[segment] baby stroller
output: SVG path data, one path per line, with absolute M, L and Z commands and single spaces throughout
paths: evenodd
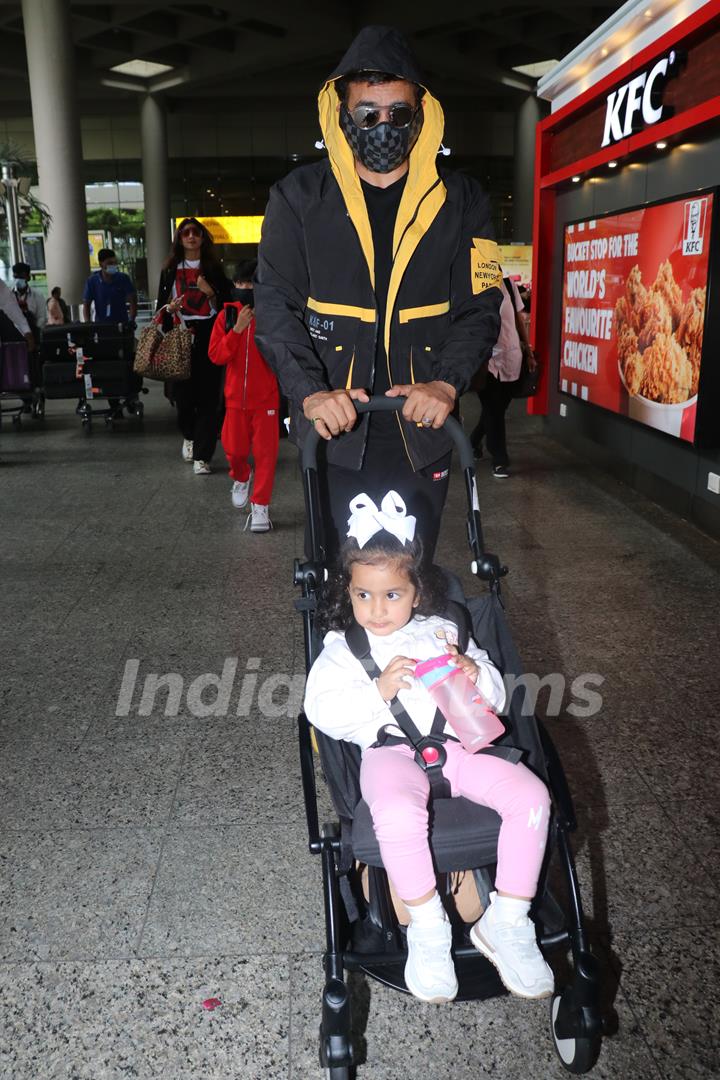
M 344 1080 L 353 1074 L 350 1003 L 345 971 L 360 971 L 386 985 L 407 992 L 403 975 L 406 956 L 403 928 L 398 923 L 369 810 L 359 791 L 360 748 L 330 738 L 311 728 L 303 712 L 299 717 L 299 745 L 310 852 L 321 856 L 326 927 L 325 974 L 319 1044 L 320 1062 L 330 1080 Z M 525 715 L 516 693 L 504 718 L 508 730 L 491 751 L 514 761 L 521 757 L 549 786 L 553 808 L 547 852 L 533 908 L 542 951 L 570 946 L 573 972 L 567 986 L 557 987 L 551 1000 L 550 1023 L 555 1048 L 567 1071 L 578 1074 L 590 1071 L 599 1053 L 602 1033 L 599 1004 L 600 968 L 588 945 L 569 835 L 576 827 L 573 805 L 559 758 L 539 719 Z M 485 552 L 477 500 L 472 449 L 459 423 L 450 417 L 445 425 L 458 451 L 468 500 L 467 531 L 474 575 L 489 586 L 484 596 L 465 600 L 458 579 L 447 573 L 449 598 L 462 606 L 473 635 L 504 675 L 521 675 L 520 663 L 507 627 L 500 599 L 500 579 L 507 571 L 495 556 Z M 482 907 L 486 908 L 493 885 L 500 818 L 493 811 L 461 798 L 440 798 L 431 794 L 430 843 L 441 886 L 453 872 L 472 870 Z M 318 435 L 311 431 L 304 446 L 302 464 L 310 553 L 305 561 L 296 560 L 294 582 L 303 592 L 295 604 L 303 619 L 307 671 L 323 646 L 313 624 L 318 593 L 325 576 L 317 468 Z M 493 966 L 470 944 L 469 925 L 455 922 L 453 952 L 459 985 L 458 1001 L 480 1000 L 506 993 Z M 319 827 L 313 743 L 316 747 L 339 821 Z M 566 884 L 568 912 L 564 911 L 548 889 L 548 861 L 553 848 L 557 853 Z M 403 399 L 373 398 L 368 404 L 356 403 L 358 412 L 401 409 Z M 367 892 L 361 889 L 358 863 L 367 866 Z

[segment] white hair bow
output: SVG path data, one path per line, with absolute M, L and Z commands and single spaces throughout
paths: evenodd
M 379 509 L 371 498 L 365 493 L 355 496 L 348 506 L 352 514 L 348 520 L 348 531 L 347 536 L 355 538 L 361 549 L 377 532 L 384 530 L 393 535 L 404 544 L 412 541 L 415 535 L 416 517 L 407 514 L 405 502 L 396 491 L 391 490 L 384 496 Z

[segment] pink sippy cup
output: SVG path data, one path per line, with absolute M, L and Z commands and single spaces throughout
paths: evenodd
M 504 733 L 505 727 L 487 704 L 473 682 L 452 661 L 454 656 L 447 654 L 416 664 L 415 675 L 427 689 L 438 708 L 466 750 L 472 754 L 480 750 Z

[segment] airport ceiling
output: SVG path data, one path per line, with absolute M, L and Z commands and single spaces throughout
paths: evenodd
M 483 2 L 479 0 L 393 0 L 352 5 L 332 0 L 309 4 L 281 0 L 243 5 L 235 0 L 190 3 L 110 2 L 106 0 L 74 0 L 69 6 L 77 76 L 79 109 L 84 115 L 128 111 L 140 92 L 151 88 L 180 107 L 189 101 L 207 100 L 209 108 L 220 109 L 228 102 L 307 100 L 314 97 L 325 76 L 334 67 L 356 32 L 365 24 L 380 23 L 396 25 L 408 36 L 434 92 L 441 98 L 464 97 L 480 98 L 486 108 L 511 109 L 537 81 L 514 71 L 516 66 L 561 58 L 615 11 L 618 5 L 569 0 Z M 0 0 L 0 117 L 28 115 L 29 95 L 21 0 Z M 169 70 L 150 79 L 120 74 L 111 69 L 128 60 L 144 60 L 168 66 Z

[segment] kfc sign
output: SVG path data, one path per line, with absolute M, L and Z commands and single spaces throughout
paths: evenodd
M 684 219 L 682 252 L 683 256 L 702 255 L 704 246 L 704 236 L 707 219 L 708 199 L 704 198 L 686 202 L 684 208 Z
M 656 124 L 670 112 L 662 104 L 662 95 L 666 81 L 678 73 L 680 65 L 680 57 L 676 50 L 672 50 L 668 55 L 657 61 L 651 69 L 643 72 L 611 93 L 607 99 L 603 140 L 601 146 L 605 147 L 628 137 L 643 126 Z

